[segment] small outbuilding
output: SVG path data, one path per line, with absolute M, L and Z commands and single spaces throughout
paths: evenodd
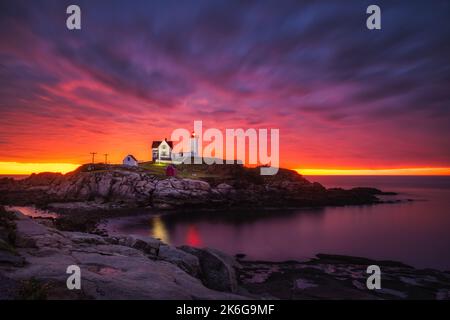
M 138 166 L 138 160 L 132 155 L 127 155 L 123 160 L 123 165 L 128 166 Z
M 166 176 L 176 176 L 176 170 L 175 166 L 171 164 L 166 167 Z

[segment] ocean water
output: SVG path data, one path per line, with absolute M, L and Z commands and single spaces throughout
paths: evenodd
M 401 193 L 398 197 L 415 201 L 390 204 L 316 208 L 306 208 L 288 212 L 281 210 L 268 215 L 246 217 L 245 212 L 230 215 L 222 214 L 198 214 L 194 213 L 179 215 L 141 216 L 115 219 L 108 222 L 107 227 L 110 231 L 123 233 L 155 236 L 170 244 L 178 246 L 184 244 L 200 247 L 212 247 L 233 255 L 239 253 L 246 254 L 247 258 L 270 261 L 303 260 L 313 257 L 318 253 L 341 254 L 400 261 L 416 267 L 450 270 L 450 177 L 423 176 L 315 176 L 306 178 L 321 183 L 328 187 L 343 187 L 368 186 Z

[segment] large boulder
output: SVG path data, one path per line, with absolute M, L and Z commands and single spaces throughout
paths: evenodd
M 215 190 L 219 193 L 225 195 L 229 194 L 230 193 L 235 191 L 233 187 L 228 184 L 224 183 L 220 183 L 220 184 L 216 186 Z
M 199 180 L 187 179 L 170 178 L 168 179 L 160 180 L 156 185 L 152 197 L 152 201 L 154 206 L 161 209 L 172 208 L 179 206 L 187 206 L 207 203 L 211 198 L 213 193 L 212 194 L 211 186 L 207 182 Z
M 154 256 L 158 255 L 159 249 L 162 242 L 156 239 L 148 237 L 144 237 L 132 235 L 133 236 L 125 236 L 117 238 L 117 243 L 120 245 L 127 246 L 141 251 L 147 254 L 154 255 Z
M 201 273 L 201 278 L 205 286 L 214 290 L 230 292 L 236 292 L 238 288 L 235 268 L 240 268 L 239 264 L 231 257 L 217 250 L 209 248 L 201 249 L 188 246 L 181 246 L 180 249 L 195 256 L 199 259 L 202 275 Z
M 196 256 L 185 251 L 166 245 L 161 245 L 159 252 L 158 258 L 176 265 L 181 269 L 185 271 L 189 274 L 197 278 L 199 278 L 201 274 L 201 268 L 199 260 Z

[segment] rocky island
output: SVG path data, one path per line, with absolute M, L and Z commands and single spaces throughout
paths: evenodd
M 34 174 L 23 180 L 17 181 L 5 178 L 0 180 L 0 204 L 30 204 L 60 208 L 74 208 L 78 205 L 85 209 L 88 202 L 95 207 L 101 204 L 104 207 L 145 207 L 157 210 L 173 210 L 190 208 L 205 209 L 242 207 L 278 208 L 316 206 L 376 204 L 382 202 L 377 196 L 394 194 L 373 188 L 355 188 L 347 190 L 337 188 L 327 189 L 317 182 L 312 183 L 293 170 L 281 169 L 275 176 L 261 176 L 258 168 L 246 168 L 240 165 L 181 165 L 177 167 L 179 172 L 177 177 L 167 177 L 164 173 L 164 166 L 149 164 L 138 167 L 128 167 L 116 165 L 84 165 L 73 172 L 65 174 L 49 173 Z

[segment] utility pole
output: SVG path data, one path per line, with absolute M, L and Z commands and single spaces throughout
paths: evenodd
M 105 158 L 105 164 L 107 164 L 107 160 L 108 154 L 104 154 Z
M 95 155 L 98 154 L 96 152 L 92 152 L 90 153 L 92 156 L 92 164 L 94 164 Z

